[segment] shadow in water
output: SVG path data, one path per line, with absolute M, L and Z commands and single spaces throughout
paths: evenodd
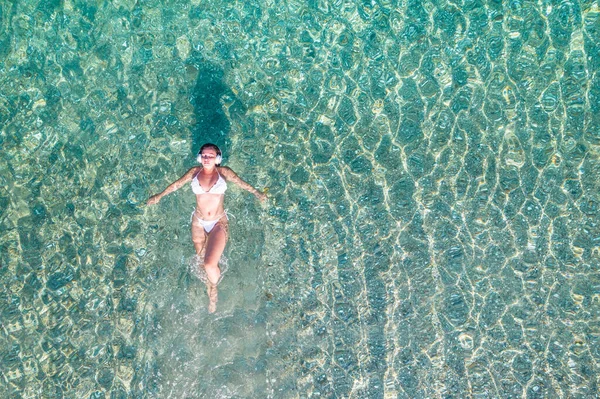
M 198 69 L 196 83 L 191 96 L 191 103 L 193 104 L 196 121 L 195 125 L 192 129 L 192 146 L 191 151 L 195 155 L 203 143 L 210 142 L 216 144 L 225 152 L 229 145 L 229 141 L 228 137 L 230 129 L 230 124 L 221 104 L 221 98 L 224 96 L 232 97 L 233 93 L 224 82 L 224 71 L 218 66 L 206 61 L 199 61 L 193 66 Z

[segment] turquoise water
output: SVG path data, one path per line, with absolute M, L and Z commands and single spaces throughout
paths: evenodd
M 0 3 L 0 398 L 597 398 L 600 370 L 600 228 L 598 221 L 600 162 L 600 4 L 596 1 L 565 2 L 537 1 L 383 1 L 242 1 L 135 1 L 25 0 Z M 217 315 L 208 315 L 205 288 L 188 268 L 193 254 L 188 221 L 195 202 L 187 186 L 150 209 L 143 203 L 194 165 L 194 152 L 207 140 L 221 145 L 226 163 L 257 188 L 268 188 L 270 199 L 264 207 L 240 189 L 228 190 L 231 236 L 226 253 L 229 269 L 220 287 Z

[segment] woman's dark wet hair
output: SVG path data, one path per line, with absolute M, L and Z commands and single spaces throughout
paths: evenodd
M 222 159 L 222 153 L 220 149 L 217 145 L 210 143 L 205 143 L 205 144 L 201 146 L 200 150 L 198 151 L 198 155 L 201 155 L 203 150 L 206 149 L 212 149 L 216 151 L 217 157 L 216 164 L 218 167 L 221 163 Z

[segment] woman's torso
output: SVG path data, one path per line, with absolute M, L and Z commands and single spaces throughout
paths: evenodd
M 224 212 L 223 204 L 224 202 L 224 193 L 227 188 L 226 182 L 219 172 L 218 167 L 211 173 L 207 175 L 203 173 L 203 168 L 200 166 L 192 179 L 191 185 L 193 190 L 196 195 L 196 212 L 205 220 L 213 220 L 219 218 Z

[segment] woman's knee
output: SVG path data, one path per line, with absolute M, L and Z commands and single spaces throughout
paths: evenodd
M 205 261 L 204 266 L 205 269 L 208 273 L 208 271 L 212 271 L 217 272 L 215 271 L 220 271 L 219 266 L 218 268 L 218 263 L 211 263 L 213 262 L 206 263 Z

